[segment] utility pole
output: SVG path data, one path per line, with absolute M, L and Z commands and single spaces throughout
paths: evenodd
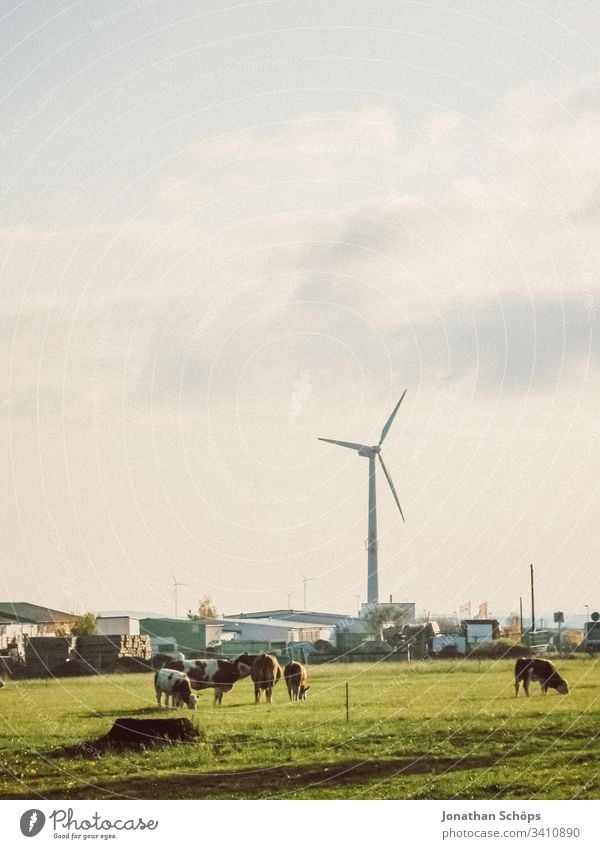
M 535 633 L 536 629 L 535 618 L 535 607 L 534 584 L 534 569 L 533 564 L 530 564 L 530 570 L 531 592 L 531 610 L 532 616 L 531 633 Z
M 523 637 L 523 601 L 521 595 L 519 598 L 519 603 L 520 611 L 519 615 L 520 627 L 520 639 L 522 643 Z

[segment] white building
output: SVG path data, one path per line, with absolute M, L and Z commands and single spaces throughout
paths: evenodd
M 104 635 L 126 635 L 128 636 L 140 634 L 140 622 L 139 618 L 126 615 L 114 616 L 100 614 L 96 620 L 96 624 L 99 634 Z
M 223 629 L 222 640 L 237 640 L 247 642 L 287 643 L 300 642 L 314 642 L 319 639 L 335 642 L 335 625 L 309 622 L 289 621 L 277 619 L 267 619 L 227 618 L 220 621 Z
M 24 636 L 33 637 L 45 635 L 45 631 L 40 630 L 40 626 L 36 623 L 22 622 L 15 622 L 0 616 L 0 654 L 7 654 L 8 646 L 16 644 L 20 647 L 22 647 Z
M 480 644 L 497 639 L 500 635 L 499 620 L 491 619 L 483 620 L 473 619 L 462 621 L 462 623 L 468 645 L 471 649 Z

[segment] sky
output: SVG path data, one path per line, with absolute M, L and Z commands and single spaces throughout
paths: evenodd
M 366 598 L 367 460 L 316 437 L 373 444 L 405 388 L 406 394 L 382 452 L 407 519 L 403 524 L 382 474 L 378 478 L 379 596 L 416 603 L 417 611 L 450 612 L 487 601 L 492 615 L 529 607 L 529 563 L 536 568 L 536 609 L 573 615 L 600 608 L 600 342 L 598 337 L 600 244 L 600 10 L 585 0 L 434 0 L 430 2 L 331 0 L 65 2 L 7 2 L 0 20 L 0 343 L 3 367 L 0 374 L 0 600 L 28 601 L 70 611 L 135 609 L 174 613 L 176 581 L 180 615 L 208 595 L 224 613 L 284 607 L 308 608 L 352 613 Z

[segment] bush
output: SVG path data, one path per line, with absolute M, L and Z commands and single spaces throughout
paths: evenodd
M 476 659 L 491 659 L 514 658 L 531 655 L 533 650 L 521 643 L 506 639 L 498 639 L 483 643 L 475 647 L 469 652 L 468 657 Z
M 335 649 L 331 642 L 323 639 L 317 639 L 313 644 L 315 651 L 319 653 L 334 653 Z
M 91 612 L 87 612 L 76 619 L 71 626 L 71 633 L 75 636 L 93 636 L 98 634 L 97 621 L 95 614 Z
M 458 659 L 462 657 L 462 655 L 454 645 L 447 645 L 442 648 L 438 653 L 434 655 L 435 658 Z

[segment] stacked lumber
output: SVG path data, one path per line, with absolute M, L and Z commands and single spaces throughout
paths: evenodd
M 152 649 L 149 635 L 123 635 L 121 638 L 121 649 L 119 657 L 124 658 L 126 657 L 137 658 L 150 661 L 152 654 Z
M 83 662 L 97 672 L 114 670 L 119 665 L 119 661 L 124 658 L 133 658 L 145 661 L 150 661 L 152 653 L 150 639 L 147 635 L 100 635 L 96 636 L 82 636 L 77 639 L 77 655 Z
M 51 675 L 54 668 L 67 660 L 73 648 L 74 638 L 70 636 L 53 637 L 25 637 L 25 659 L 26 673 L 28 677 L 47 677 Z

